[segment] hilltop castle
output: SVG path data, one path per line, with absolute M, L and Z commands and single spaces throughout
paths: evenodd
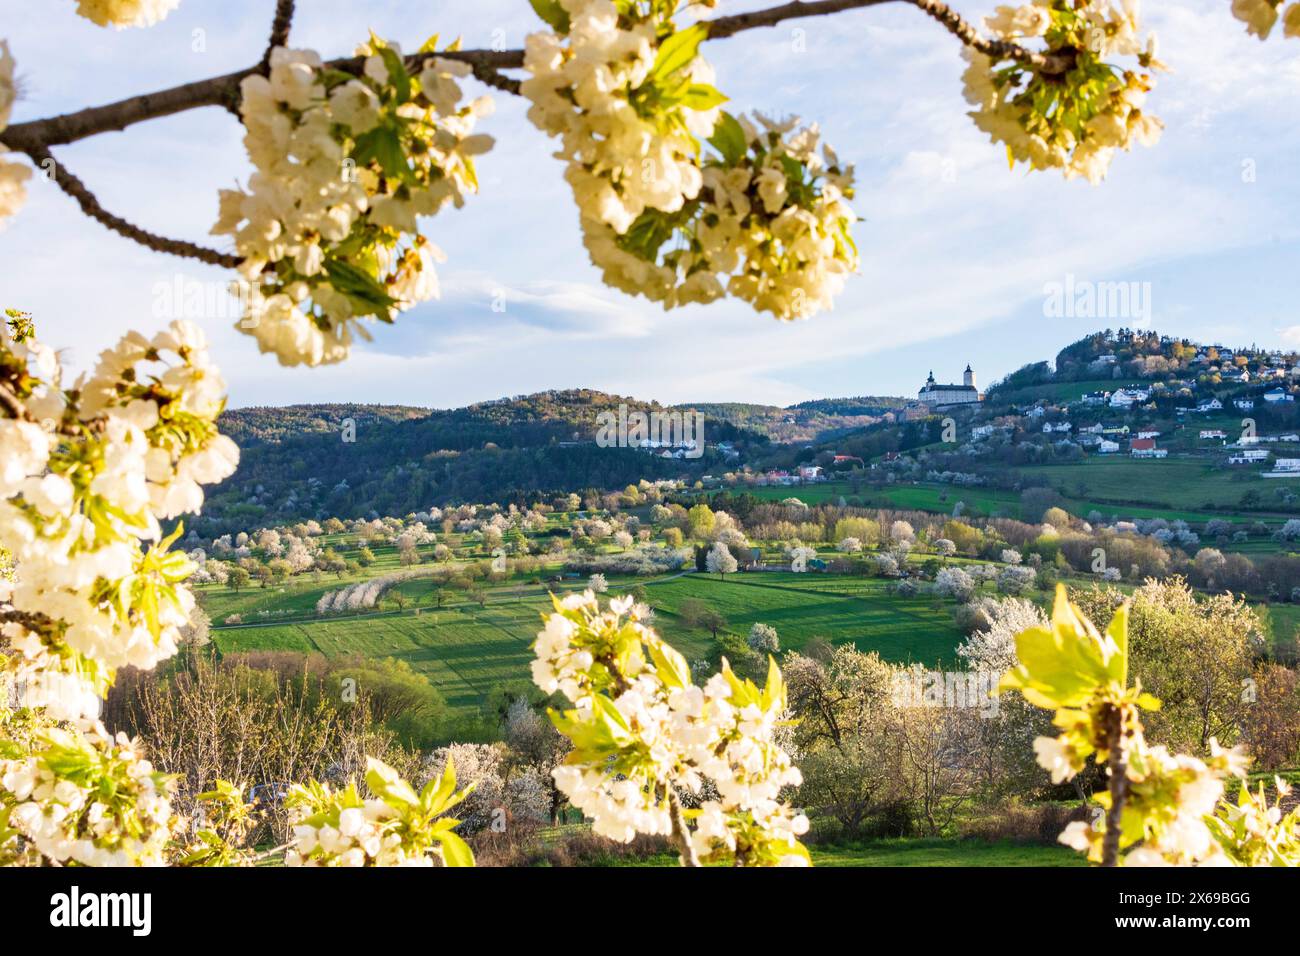
M 918 394 L 919 401 L 933 407 L 978 404 L 983 400 L 976 386 L 975 374 L 969 364 L 964 371 L 963 384 L 937 384 L 932 371 Z

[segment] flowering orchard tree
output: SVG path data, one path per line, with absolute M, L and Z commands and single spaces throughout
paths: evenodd
M 149 249 L 228 268 L 245 309 L 238 326 L 286 366 L 343 362 L 355 341 L 437 294 L 439 251 L 421 223 L 478 191 L 475 160 L 495 143 L 477 127 L 493 113 L 490 96 L 465 97 L 468 80 L 530 101 L 529 119 L 556 141 L 589 255 L 610 286 L 674 307 L 732 296 L 780 319 L 808 318 L 830 308 L 856 265 L 853 167 L 822 142 L 816 125 L 731 110 L 703 46 L 782 21 L 896 2 L 912 5 L 956 37 L 969 64 L 964 81 L 973 120 L 1018 163 L 1100 183 L 1117 151 L 1155 143 L 1162 126 L 1143 106 L 1161 65 L 1133 0 L 1044 0 L 996 9 L 979 30 L 939 0 L 814 0 L 713 17 L 714 0 L 530 0 L 540 22 L 522 50 L 470 50 L 417 37 L 411 52 L 372 34 L 351 57 L 333 60 L 288 45 L 295 2 L 277 0 L 265 54 L 246 70 L 75 112 L 11 125 L 16 62 L 0 37 L 0 223 L 19 216 L 34 166 L 94 220 Z M 181 820 L 170 805 L 176 782 L 153 768 L 136 742 L 109 735 L 97 720 L 99 702 L 122 666 L 150 669 L 174 654 L 195 600 L 185 584 L 196 564 L 173 546 L 210 486 L 234 471 L 238 449 L 216 429 L 226 392 L 197 327 L 177 322 L 151 338 L 131 332 L 73 382 L 23 313 L 9 313 L 0 335 L 0 597 L 0 862 L 225 865 L 254 861 L 238 842 L 251 813 L 239 782 L 216 781 L 202 822 Z M 639 832 L 670 835 L 686 864 L 723 854 L 742 864 L 806 863 L 805 820 L 781 798 L 801 777 L 773 736 L 785 708 L 785 688 L 774 662 L 761 689 L 727 668 L 698 688 L 681 656 L 657 637 L 626 598 L 602 611 L 590 593 L 558 603 L 536 643 L 535 681 L 573 705 L 553 717 L 574 748 L 555 780 L 603 833 L 625 841 Z M 1191 862 L 1213 851 L 1192 812 L 1207 809 L 1214 781 L 1240 764 L 1229 754 L 1195 765 L 1142 745 L 1135 710 L 1151 702 L 1126 690 L 1114 664 L 1124 650 L 1062 611 L 1050 649 L 1025 636 L 1015 684 L 1033 702 L 1056 708 L 1064 734 L 1039 752 L 1060 776 L 1094 752 L 1112 762 L 1113 796 L 1106 827 L 1070 837 L 1106 863 L 1140 838 L 1145 856 Z M 222 106 L 240 117 L 253 176 L 215 198 L 217 249 L 152 233 L 108 210 L 50 149 L 202 106 Z M 419 793 L 375 760 L 362 789 L 307 782 L 293 789 L 291 863 L 330 865 L 472 864 L 447 812 L 460 798 L 451 764 Z M 1272 809 L 1251 793 L 1205 828 L 1234 863 L 1280 858 Z M 143 28 L 164 19 L 183 0 L 76 0 L 76 12 L 102 27 Z M 1300 2 L 1233 0 L 1231 11 L 1263 39 L 1281 16 L 1285 35 L 1300 34 Z
M 1103 635 L 1067 600 L 1064 587 L 1059 585 L 1050 625 L 1030 627 L 1016 635 L 1017 663 L 1001 678 L 1000 691 L 1017 691 L 1032 705 L 1053 711 L 1058 737 L 1038 736 L 1033 745 L 1039 763 L 1059 784 L 1081 773 L 1090 757 L 1107 767 L 1107 791 L 1097 797 L 1105 812 L 1089 822 L 1070 823 L 1059 840 L 1087 855 L 1090 862 L 1111 866 L 1226 865 L 1300 866 L 1300 807 L 1284 816 L 1278 807 L 1269 805 L 1262 783 L 1256 792 L 1244 783 L 1248 761 L 1239 748 L 1224 749 L 1211 739 L 1209 760 L 1170 752 L 1164 747 L 1145 741 L 1140 713 L 1159 709 L 1162 702 L 1128 682 L 1128 604 L 1121 606 Z M 1225 800 L 1225 780 L 1242 779 L 1236 801 Z M 1280 798 L 1290 792 L 1287 783 L 1279 778 L 1274 782 Z

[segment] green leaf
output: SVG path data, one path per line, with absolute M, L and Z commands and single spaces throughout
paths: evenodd
M 400 181 L 408 180 L 411 174 L 399 134 L 390 126 L 380 125 L 358 136 L 352 152 L 352 159 L 360 166 L 368 165 L 372 161 L 377 162 L 389 178 Z
M 396 300 L 389 296 L 382 284 L 367 272 L 343 260 L 327 258 L 324 264 L 325 271 L 334 287 L 354 301 L 364 306 L 368 310 L 360 314 L 374 314 L 385 321 L 391 321 L 388 310 L 396 304 Z
M 625 250 L 653 263 L 657 260 L 658 251 L 672 236 L 674 227 L 668 217 L 661 211 L 652 208 L 648 208 L 642 212 L 619 240 L 619 243 Z
M 728 166 L 736 166 L 748 151 L 748 144 L 743 128 L 737 119 L 729 113 L 722 112 L 712 135 L 708 141 L 720 154 Z
M 531 6 L 538 16 L 556 32 L 563 35 L 567 35 L 571 27 L 569 15 L 558 0 L 530 0 Z
M 374 758 L 368 758 L 367 762 L 366 783 L 375 794 L 391 804 L 393 799 L 409 806 L 417 805 L 419 801 L 414 791 L 406 781 L 401 778 L 393 768 Z
M 444 864 L 449 867 L 473 867 L 475 863 L 472 850 L 455 832 L 447 831 L 438 835 L 442 845 Z
M 1128 630 L 1129 606 L 1126 601 L 1116 611 L 1106 631 L 1106 636 L 1113 640 L 1118 650 L 1107 663 L 1112 678 L 1122 687 L 1127 687 L 1128 665 Z
M 650 74 L 651 80 L 663 80 L 689 65 L 697 57 L 699 45 L 708 37 L 708 23 L 701 22 L 667 37 L 661 44 Z
M 672 647 L 660 641 L 650 645 L 650 652 L 655 665 L 657 674 L 664 685 L 672 689 L 686 688 L 691 683 L 689 666 L 683 656 Z
M 712 86 L 705 84 L 690 84 L 680 99 L 681 104 L 687 108 L 699 111 L 706 111 L 727 102 L 729 98 Z
M 411 80 L 402 57 L 372 32 L 371 37 L 371 44 L 383 60 L 388 72 L 390 81 L 395 88 L 399 104 L 404 104 L 410 100 L 412 91 Z

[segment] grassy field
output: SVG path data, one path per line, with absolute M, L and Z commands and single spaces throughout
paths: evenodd
M 1197 525 L 1215 517 L 1237 523 L 1251 523 L 1262 520 L 1274 526 L 1295 515 L 1277 496 L 1281 488 L 1300 495 L 1300 479 L 1262 479 L 1247 471 L 1229 471 L 1205 459 L 1177 458 L 1158 460 L 1134 460 L 1124 456 L 1094 457 L 1069 465 L 1026 466 L 1015 469 L 1024 478 L 1044 479 L 1064 498 L 1067 510 L 1081 518 L 1096 510 L 1106 518 L 1183 520 Z M 760 487 L 746 490 L 767 501 L 794 497 L 810 505 L 853 498 L 864 506 L 950 513 L 957 502 L 964 502 L 967 514 L 1021 518 L 1019 491 L 925 483 L 874 486 L 846 481 L 833 481 L 818 484 L 784 487 Z M 1241 496 L 1252 490 L 1259 493 L 1261 510 L 1241 508 Z
M 428 586 L 417 580 L 402 588 L 423 606 L 340 617 L 316 618 L 313 606 L 323 591 L 339 587 L 338 581 L 293 583 L 280 588 L 248 589 L 237 594 L 221 589 L 202 589 L 202 599 L 218 624 L 228 613 L 244 613 L 245 624 L 214 627 L 213 640 L 223 653 L 270 650 L 401 659 L 426 676 L 446 700 L 453 715 L 473 713 L 491 691 L 505 683 L 527 681 L 530 647 L 549 602 L 542 587 L 493 587 L 483 608 L 458 596 L 441 610 L 430 606 Z M 888 592 L 884 580 L 773 572 L 718 577 L 695 574 L 644 581 L 659 631 L 690 659 L 706 657 L 713 639 L 709 633 L 687 627 L 679 615 L 684 602 L 698 598 L 727 617 L 727 631 L 743 636 L 756 621 L 776 626 L 784 650 L 799 649 L 815 636 L 879 652 L 888 661 L 933 664 L 951 660 L 961 636 L 953 623 L 949 603 L 928 598 L 901 598 Z M 291 613 L 283 618 L 249 619 L 259 610 Z
M 1064 846 L 1014 843 L 1010 841 L 986 842 L 977 840 L 949 838 L 920 838 L 878 840 L 856 844 L 815 846 L 811 848 L 814 866 L 825 867 L 1058 867 L 1087 865 L 1081 855 Z M 640 860 L 618 860 L 613 865 L 630 866 L 677 866 L 676 857 L 669 852 Z
M 1074 464 L 1021 467 L 1018 472 L 1027 477 L 1044 478 L 1066 497 L 1079 502 L 1096 502 L 1099 511 L 1124 513 L 1129 503 L 1160 509 L 1165 517 L 1171 512 L 1200 521 L 1216 515 L 1205 510 L 1207 505 L 1233 510 L 1239 507 L 1243 495 L 1250 490 L 1258 491 L 1265 509 L 1276 499 L 1278 489 L 1300 492 L 1300 479 L 1257 479 L 1251 472 L 1230 470 L 1202 459 L 1180 458 L 1137 460 L 1122 457 L 1106 458 L 1098 456 Z

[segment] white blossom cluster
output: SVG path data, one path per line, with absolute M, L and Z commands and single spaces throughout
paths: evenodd
M 856 217 L 847 200 L 853 196 L 854 170 L 841 164 L 831 147 L 823 145 L 819 154 L 819 132 L 816 126 L 799 127 L 797 117 L 776 121 L 756 113 L 756 123 L 743 116 L 734 120 L 745 141 L 744 151 L 731 163 L 731 157 L 705 167 L 706 194 L 695 229 L 695 248 L 674 263 L 685 279 L 677 298 L 704 302 L 722 295 L 722 279 L 726 279 L 726 292 L 784 320 L 806 318 L 833 307 L 833 298 L 841 292 L 848 275 L 858 268 L 858 255 L 849 231 Z
M 1207 821 L 1215 838 L 1230 860 L 1238 865 L 1300 867 L 1300 807 L 1293 805 L 1289 812 L 1283 813 L 1283 806 L 1289 799 L 1293 787 L 1284 779 L 1275 775 L 1272 785 L 1278 800 L 1270 804 L 1262 780 L 1255 791 L 1245 783 L 1239 788 L 1236 802 L 1225 800 L 1219 806 L 1215 815 Z
M 31 753 L 23 758 L 0 761 L 0 810 L 8 810 L 8 823 L 45 859 L 57 865 L 72 863 L 88 866 L 143 866 L 164 865 L 166 848 L 177 822 L 170 803 L 172 779 L 156 771 L 144 757 L 138 740 L 128 739 L 123 733 L 113 737 L 96 721 L 80 729 L 47 729 L 39 736 Z
M 797 121 L 738 120 L 719 110 L 725 98 L 713 88 L 713 69 L 695 50 L 704 34 L 699 25 L 662 36 L 665 21 L 620 12 L 610 0 L 560 0 L 569 17 L 569 33 L 536 33 L 527 38 L 525 64 L 531 75 L 521 87 L 532 103 L 528 116 L 538 127 L 562 140 L 558 152 L 578 206 L 585 247 L 608 285 L 671 307 L 712 302 L 729 293 L 781 319 L 804 318 L 829 307 L 858 261 L 848 229 L 855 217 L 845 201 L 852 196 L 852 168 L 842 169 L 829 148 L 818 154 L 818 129 L 797 127 Z M 722 160 L 703 164 L 700 141 L 707 139 L 722 152 Z
M 381 800 L 356 798 L 345 805 L 330 809 L 327 820 L 312 819 L 323 810 L 305 814 L 301 808 L 293 818 L 294 845 L 287 851 L 285 862 L 287 866 L 337 866 L 341 867 L 382 866 L 433 866 L 432 858 L 424 855 L 410 857 L 404 852 L 400 835 L 392 830 L 385 832 L 385 825 L 394 815 L 392 809 Z
M 117 29 L 152 26 L 162 20 L 180 4 L 180 0 L 77 0 L 77 14 L 100 26 L 112 26 Z
M 461 823 L 444 812 L 464 800 L 468 790 L 457 791 L 455 770 L 449 759 L 441 775 L 433 778 L 418 794 L 394 769 L 373 758 L 367 758 L 366 784 L 373 796 L 363 799 L 354 783 L 339 791 L 314 780 L 292 788 L 286 801 L 295 840 L 284 857 L 287 866 L 334 867 L 392 866 L 473 866 L 473 853 L 452 830 Z
M 1132 811 L 1144 816 L 1144 840 L 1122 857 L 1125 866 L 1220 866 L 1233 865 L 1211 829 L 1210 820 L 1223 796 L 1226 777 L 1245 778 L 1248 760 L 1240 748 L 1224 749 L 1211 739 L 1211 757 L 1207 761 L 1187 754 L 1172 754 L 1163 746 L 1148 746 L 1139 728 L 1126 740 L 1125 753 Z M 1033 745 L 1040 765 L 1051 772 L 1055 782 L 1072 778 L 1077 766 L 1066 737 L 1056 738 L 1038 737 Z M 1104 816 L 1092 822 L 1078 821 L 1069 824 L 1059 838 L 1060 842 L 1082 852 L 1096 854 L 1105 835 Z
M 750 865 L 806 865 L 810 859 L 797 838 L 808 829 L 808 820 L 780 800 L 781 789 L 801 784 L 801 775 L 775 740 L 775 731 L 786 706 L 784 686 L 773 663 L 765 689 L 738 678 L 726 666 L 702 687 L 694 685 L 686 660 L 641 622 L 643 614 L 630 597 L 614 599 L 604 611 L 592 590 L 558 599 L 534 645 L 533 679 L 545 693 L 561 692 L 575 707 L 556 717 L 557 727 L 575 743 L 571 757 L 553 773 L 558 788 L 591 819 L 595 833 L 626 843 L 639 833 L 669 835 L 675 832 L 674 804 L 685 792 L 702 798 L 693 814 L 695 825 L 686 837 L 701 858 L 723 851 Z
M 1141 108 L 1154 83 L 1153 72 L 1165 68 L 1157 58 L 1155 36 L 1141 36 L 1138 0 L 1123 0 L 1118 6 L 1111 0 L 1037 0 L 1018 7 L 1002 6 L 983 22 L 995 38 L 1017 42 L 1040 38 L 1044 41 L 1038 52 L 1067 60 L 1064 70 L 1048 77 L 1037 68 L 1014 61 L 998 60 L 967 46 L 962 51 L 969 64 L 964 76 L 965 97 L 976 109 L 968 115 L 993 141 L 1005 144 L 1010 161 L 1027 163 L 1032 169 L 1060 169 L 1066 178 L 1083 177 L 1093 184 L 1102 182 L 1117 149 L 1130 150 L 1135 143 L 1152 147 L 1158 140 L 1164 124 Z M 1105 62 L 1105 57 L 1135 57 L 1135 66 L 1121 69 Z
M 25 202 L 26 194 L 26 182 L 30 177 L 30 171 L 26 166 L 3 159 L 9 150 L 0 144 L 0 224 L 17 213 Z M 7 41 L 0 39 L 0 133 L 9 125 L 12 107 L 17 95 L 14 73 L 15 61 L 11 54 Z
M 525 68 L 530 74 L 520 90 L 532 103 L 528 116 L 537 127 L 562 140 L 557 156 L 568 164 L 565 174 L 581 212 L 583 228 L 597 223 L 624 234 L 647 207 L 673 213 L 698 194 L 703 181 L 695 158 L 699 138 L 710 136 L 719 113 L 716 103 L 662 102 L 660 81 L 670 79 L 654 72 L 661 47 L 655 32 L 665 21 L 660 17 L 637 17 L 633 11 L 622 19 L 613 0 L 559 0 L 569 17 L 569 33 L 539 32 L 526 37 Z M 703 86 L 713 83 L 713 68 L 701 57 L 693 54 L 672 73 L 673 80 Z
M 727 131 L 727 154 L 702 166 L 703 188 L 698 199 L 675 217 L 650 214 L 645 226 L 624 237 L 602 224 L 587 229 L 585 241 L 594 263 L 602 268 L 605 282 L 630 294 L 641 294 L 670 308 L 694 302 L 709 303 L 730 294 L 782 320 L 808 318 L 831 307 L 847 278 L 858 266 L 858 255 L 849 231 L 856 217 L 847 201 L 853 195 L 853 169 L 843 166 L 828 145 L 818 152 L 819 134 L 816 126 L 800 127 L 797 119 L 773 120 L 758 114 L 755 121 L 725 115 L 719 126 Z
M 1282 12 L 1284 0 L 1232 0 L 1232 13 L 1239 20 L 1247 24 L 1247 33 L 1258 36 L 1261 41 L 1267 38 L 1276 24 L 1280 16 L 1282 20 L 1284 37 L 1300 37 L 1300 2 L 1293 2 Z
M 360 77 L 326 68 L 316 52 L 279 48 L 273 51 L 269 76 L 253 75 L 242 80 L 240 110 L 246 129 L 244 144 L 255 169 L 247 188 L 221 191 L 219 218 L 211 232 L 233 236 L 247 309 L 238 327 L 256 337 L 261 351 L 274 353 L 283 365 L 335 363 L 347 357 L 354 335 L 368 336 L 361 318 L 392 321 L 393 314 L 439 295 L 435 264 L 445 256 L 418 231 L 417 216 L 432 216 L 450 202 L 461 207 L 467 194 L 478 190 L 473 158 L 491 148 L 492 137 L 472 132 L 478 119 L 491 113 L 493 101 L 487 96 L 463 104 L 459 80 L 471 72 L 467 63 L 431 55 L 417 76 L 409 75 L 399 48 L 375 39 L 358 51 L 366 58 Z
M 12 323 L 0 330 L 0 380 L 21 404 L 22 417 L 0 417 L 0 542 L 14 555 L 15 580 L 0 582 L 0 605 L 11 611 L 2 631 L 18 661 L 17 675 L 42 690 L 52 717 L 71 720 L 89 713 L 119 667 L 130 665 L 148 669 L 176 652 L 179 628 L 186 624 L 195 600 L 182 583 L 194 567 L 183 553 L 167 551 L 180 529 L 164 540 L 160 522 L 200 509 L 204 486 L 232 474 L 239 456 L 234 442 L 216 432 L 215 421 L 224 406 L 224 382 L 208 360 L 205 338 L 194 325 L 177 321 L 150 339 L 132 331 L 100 356 L 94 370 L 66 388 L 55 352 Z

